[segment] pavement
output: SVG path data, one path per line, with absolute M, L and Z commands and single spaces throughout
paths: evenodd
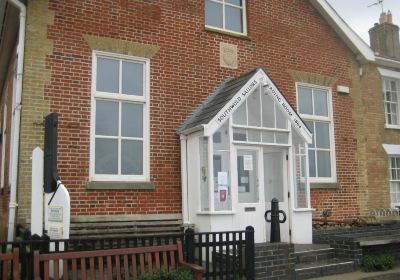
M 369 280 L 399 280 L 400 278 L 400 265 L 397 265 L 392 269 L 388 271 L 372 272 L 365 272 L 361 271 L 361 270 L 349 273 L 340 274 L 329 276 L 314 278 L 311 279 L 316 280 Z

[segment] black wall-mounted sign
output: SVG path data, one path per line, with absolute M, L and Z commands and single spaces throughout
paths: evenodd
M 58 117 L 58 113 L 52 113 L 45 117 L 45 126 L 44 149 L 44 193 L 52 193 L 56 191 L 57 187 L 58 174 L 57 169 L 57 135 Z

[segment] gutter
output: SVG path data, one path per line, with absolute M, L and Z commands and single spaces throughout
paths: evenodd
M 19 145 L 21 114 L 22 87 L 24 62 L 25 42 L 26 14 L 26 6 L 18 0 L 8 0 L 8 3 L 20 10 L 19 21 L 18 43 L 17 56 L 16 85 L 15 96 L 13 96 L 12 119 L 12 132 L 11 169 L 11 183 L 10 192 L 9 213 L 8 232 L 7 241 L 13 241 L 16 216 L 16 208 L 18 207 L 17 200 L 17 187 L 18 167 Z

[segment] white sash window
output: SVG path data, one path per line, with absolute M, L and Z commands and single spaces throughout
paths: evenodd
M 92 180 L 113 181 L 148 181 L 149 177 L 148 120 L 148 86 L 149 60 L 96 52 L 93 57 L 92 105 L 91 152 L 91 176 Z

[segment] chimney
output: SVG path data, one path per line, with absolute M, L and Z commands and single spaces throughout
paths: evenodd
M 400 50 L 399 31 L 399 27 L 393 23 L 392 15 L 390 11 L 386 12 L 382 12 L 379 19 L 379 25 L 377 22 L 369 31 L 371 48 L 381 56 L 390 58 L 400 60 Z

